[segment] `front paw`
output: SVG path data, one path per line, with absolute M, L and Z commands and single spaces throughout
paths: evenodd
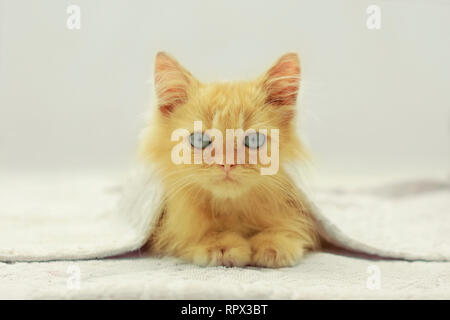
M 202 244 L 195 247 L 193 256 L 192 257 L 193 262 L 199 265 L 206 266 L 216 266 L 239 267 L 245 266 L 251 263 L 251 248 L 249 242 L 245 239 L 234 233 L 227 233 L 229 234 L 224 234 L 209 240 Z
M 287 236 L 261 232 L 250 239 L 253 252 L 252 261 L 252 265 L 262 267 L 276 268 L 293 266 L 297 264 L 303 255 L 304 251 L 303 247 L 298 239 L 292 239 Z

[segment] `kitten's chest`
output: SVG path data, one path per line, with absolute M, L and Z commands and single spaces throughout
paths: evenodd
M 210 212 L 212 221 L 216 229 L 220 231 L 234 231 L 243 235 L 247 235 L 249 236 L 264 229 L 267 225 L 266 221 L 270 213 L 271 208 L 265 207 L 253 207 L 251 210 L 244 205 L 242 207 L 231 205 L 225 206 L 218 210 Z

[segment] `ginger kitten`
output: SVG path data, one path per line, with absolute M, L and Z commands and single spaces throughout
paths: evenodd
M 320 243 L 315 226 L 301 195 L 283 168 L 283 163 L 304 158 L 307 153 L 296 134 L 294 121 L 300 74 L 300 67 L 297 55 L 293 53 L 285 54 L 266 72 L 255 80 L 229 83 L 201 83 L 168 54 L 160 52 L 156 55 L 155 68 L 155 85 L 158 107 L 141 140 L 140 153 L 146 161 L 156 164 L 163 180 L 165 191 L 165 210 L 148 244 L 154 254 L 175 256 L 199 265 L 282 267 L 295 265 L 306 251 L 317 248 Z M 210 159 L 224 149 L 229 140 L 212 139 L 205 130 L 212 128 L 226 137 L 226 129 L 257 130 L 231 142 L 230 151 L 235 151 L 230 163 L 228 159 L 214 163 L 203 161 L 199 164 L 194 163 L 195 151 Z M 261 174 L 261 169 L 269 167 L 258 156 L 257 163 L 239 162 L 236 157 L 239 149 L 248 160 L 251 153 L 263 148 L 274 159 L 279 157 L 280 168 L 271 174 Z M 184 157 L 192 162 L 176 164 L 174 160 L 174 148 L 178 145 L 190 152 Z M 173 133 L 182 128 L 186 135 L 179 140 L 173 141 Z M 201 121 L 203 128 L 202 132 L 195 131 L 194 121 Z M 264 134 L 256 133 L 264 128 Z

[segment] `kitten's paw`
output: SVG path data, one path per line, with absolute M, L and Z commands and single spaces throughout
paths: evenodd
M 197 247 L 193 256 L 193 262 L 200 265 L 207 266 L 243 267 L 251 263 L 251 247 L 247 240 L 234 233 L 228 233 L 208 242 L 208 244 Z
M 252 246 L 253 253 L 252 260 L 252 265 L 262 267 L 276 268 L 293 266 L 297 264 L 303 255 L 304 251 L 301 245 L 299 245 L 298 241 L 293 241 L 283 236 L 259 234 L 250 239 Z
M 256 266 L 263 267 L 276 268 L 283 267 L 287 267 L 296 265 L 301 257 L 301 254 L 297 254 L 278 248 L 274 246 L 264 246 L 257 249 L 254 254 L 252 260 L 252 264 Z
M 243 247 L 235 247 L 219 246 L 214 247 L 207 248 L 207 265 L 217 266 L 238 267 L 242 267 L 248 265 L 251 261 L 251 250 L 249 246 Z

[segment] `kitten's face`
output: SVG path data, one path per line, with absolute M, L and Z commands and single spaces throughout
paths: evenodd
M 156 58 L 155 81 L 159 110 L 154 122 L 147 130 L 142 143 L 144 155 L 149 157 L 151 162 L 157 162 L 171 189 L 181 188 L 194 185 L 210 191 L 217 197 L 231 198 L 243 195 L 250 189 L 258 188 L 262 191 L 267 190 L 267 183 L 277 183 L 277 169 L 285 161 L 298 157 L 304 151 L 295 134 L 293 119 L 298 88 L 299 68 L 297 56 L 293 54 L 284 55 L 267 73 L 255 80 L 245 82 L 202 84 L 172 58 L 161 52 Z M 176 164 L 173 157 L 180 154 L 180 148 L 188 163 Z M 262 163 L 261 156 L 257 156 L 257 162 L 249 163 L 251 155 L 255 156 L 258 152 L 266 154 L 266 163 Z M 227 137 L 227 129 L 242 129 L 242 135 L 236 132 L 238 138 Z M 204 156 L 200 164 L 195 164 L 194 154 L 196 150 Z M 244 163 L 238 163 L 238 153 L 245 158 Z M 201 121 L 201 129 L 197 128 L 193 123 Z M 260 174 L 263 168 L 272 174 Z M 215 129 L 214 133 L 207 129 Z M 229 152 L 233 149 L 234 156 Z M 247 131 L 252 128 L 255 132 Z

